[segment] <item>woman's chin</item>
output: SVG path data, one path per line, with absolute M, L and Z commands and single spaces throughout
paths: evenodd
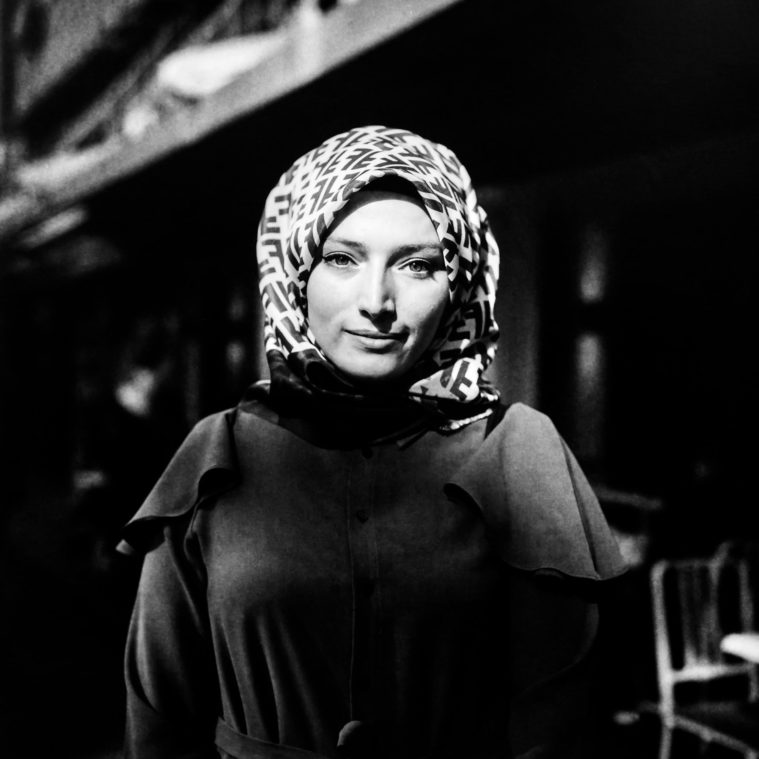
M 360 386 L 377 387 L 395 384 L 409 371 L 405 361 L 399 361 L 397 357 L 385 354 L 381 355 L 362 356 L 352 360 L 337 362 L 333 362 L 339 371 L 355 384 Z

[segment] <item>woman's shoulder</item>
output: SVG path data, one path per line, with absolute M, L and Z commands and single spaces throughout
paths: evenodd
M 495 433 L 496 439 L 521 437 L 527 440 L 552 440 L 560 436 L 550 416 L 522 402 L 515 402 L 508 405 L 502 406 L 494 415 L 494 419 L 488 426 L 487 437 Z
M 283 435 L 276 416 L 263 401 L 254 400 L 242 405 L 213 413 L 199 420 L 190 430 L 141 506 L 123 530 L 124 540 L 119 546 L 119 550 L 129 553 L 128 544 L 143 551 L 147 542 L 143 536 L 155 533 L 158 525 L 192 514 L 203 504 L 212 502 L 216 497 L 238 485 L 244 479 L 240 463 L 242 457 L 248 465 L 250 458 L 258 453 L 271 452 Z
M 172 458 L 154 490 L 169 480 L 175 488 L 181 483 L 186 487 L 192 488 L 209 471 L 233 471 L 237 469 L 234 440 L 235 410 L 230 409 L 214 413 L 201 419 L 193 426 Z
M 604 579 L 621 573 L 624 569 L 617 547 L 592 488 L 572 452 L 548 416 L 522 403 L 515 403 L 501 410 L 491 424 L 483 440 L 452 480 L 452 484 L 462 487 L 478 505 L 497 539 L 502 557 L 512 566 L 529 571 L 555 571 L 567 576 L 589 579 Z
M 141 506 L 123 529 L 123 540 L 118 549 L 128 554 L 132 550 L 144 551 L 148 546 L 156 527 L 189 514 L 203 501 L 234 486 L 239 480 L 234 431 L 236 412 L 233 408 L 211 414 L 198 421 L 190 430 Z
M 522 471 L 541 472 L 541 479 L 551 478 L 565 479 L 565 474 L 576 473 L 581 474 L 580 467 L 562 434 L 548 415 L 522 402 L 516 402 L 501 408 L 487 426 L 475 460 L 485 457 L 498 457 L 508 473 L 515 465 Z

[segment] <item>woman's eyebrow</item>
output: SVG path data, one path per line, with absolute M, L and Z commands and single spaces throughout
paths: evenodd
M 404 245 L 395 249 L 397 252 L 406 254 L 420 252 L 426 250 L 433 250 L 442 253 L 444 249 L 443 244 L 438 241 L 433 241 L 424 243 Z
M 428 242 L 402 245 L 394 249 L 393 252 L 399 254 L 407 254 L 419 252 L 427 250 L 433 250 L 437 252 L 443 252 L 444 248 L 441 242 L 436 240 Z M 348 247 L 363 252 L 367 251 L 367 246 L 361 242 L 339 237 L 330 237 L 325 241 L 325 245 L 331 243 L 336 245 Z
M 361 251 L 366 251 L 366 246 L 361 242 L 350 240 L 346 238 L 342 238 L 330 236 L 324 241 L 324 245 L 331 244 L 348 247 Z

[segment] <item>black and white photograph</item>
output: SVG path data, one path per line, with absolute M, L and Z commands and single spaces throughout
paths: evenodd
M 0 758 L 15 759 L 757 759 L 759 755 L 759 560 L 757 311 L 759 274 L 759 2 L 743 0 L 0 0 Z

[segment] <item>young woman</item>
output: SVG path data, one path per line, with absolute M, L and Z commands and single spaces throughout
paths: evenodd
M 598 619 L 597 587 L 624 570 L 596 499 L 568 449 L 547 417 L 518 403 L 506 407 L 481 375 L 494 355 L 497 330 L 493 313 L 499 252 L 464 168 L 450 150 L 406 131 L 374 126 L 339 134 L 296 161 L 269 195 L 259 231 L 258 253 L 271 381 L 256 384 L 237 408 L 204 419 L 195 427 L 125 532 L 126 541 L 146 555 L 126 652 L 127 757 L 182 757 L 407 759 L 587 756 L 588 697 Z

